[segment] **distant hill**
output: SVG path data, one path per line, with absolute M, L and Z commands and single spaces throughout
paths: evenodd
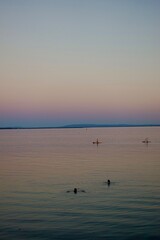
M 160 124 L 68 124 L 70 125 L 66 125 L 57 127 L 51 127 L 53 126 L 47 127 L 6 127 L 0 128 L 0 130 L 6 130 L 4 129 L 9 130 L 16 129 L 52 129 L 69 128 L 95 128 L 112 127 L 160 127 Z
M 66 125 L 59 128 L 94 128 L 109 127 L 149 127 L 160 126 L 160 124 L 136 124 L 138 125 L 134 124 L 69 124 L 71 125 Z

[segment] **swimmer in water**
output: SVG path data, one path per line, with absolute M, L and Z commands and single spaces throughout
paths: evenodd
M 107 182 L 108 186 L 109 186 L 111 182 L 110 181 L 108 178 Z
M 77 194 L 77 188 L 74 188 L 74 193 Z
M 78 192 L 81 193 L 79 192 L 85 193 L 87 191 L 83 190 L 76 188 L 75 188 L 72 190 L 65 191 L 68 193 L 73 192 L 75 194 L 77 194 Z

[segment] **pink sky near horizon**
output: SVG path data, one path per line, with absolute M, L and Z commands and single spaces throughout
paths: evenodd
M 55 126 L 76 123 L 145 123 L 160 123 L 160 32 L 159 26 L 160 22 L 159 10 L 160 4 L 156 1 L 148 2 L 140 1 L 129 2 L 125 1 L 105 1 L 80 2 L 76 4 L 73 0 L 59 2 L 55 1 L 39 1 L 39 5 L 36 1 L 20 2 L 16 0 L 13 2 L 0 2 L 0 33 L 2 37 L 0 43 L 1 54 L 0 59 L 1 70 L 0 75 L 0 127 L 20 125 L 25 126 L 39 125 L 47 126 L 51 125 Z

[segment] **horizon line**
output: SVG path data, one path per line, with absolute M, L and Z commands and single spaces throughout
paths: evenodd
M 22 129 L 57 129 L 74 128 L 100 128 L 107 127 L 105 128 L 110 127 L 160 127 L 160 124 L 67 124 L 69 125 L 57 126 L 52 126 L 44 127 L 46 126 L 28 127 L 10 127 L 12 126 L 4 127 L 0 127 L 0 130 L 5 130 L 9 129 L 7 130 Z

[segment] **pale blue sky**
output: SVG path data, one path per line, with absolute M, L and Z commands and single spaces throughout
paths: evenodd
M 78 0 L 59 0 L 55 1 L 39 0 L 0 0 L 0 49 L 1 53 L 0 60 L 0 126 L 44 126 L 83 122 L 106 123 L 160 123 L 160 23 L 160 1 L 156 0 Z

